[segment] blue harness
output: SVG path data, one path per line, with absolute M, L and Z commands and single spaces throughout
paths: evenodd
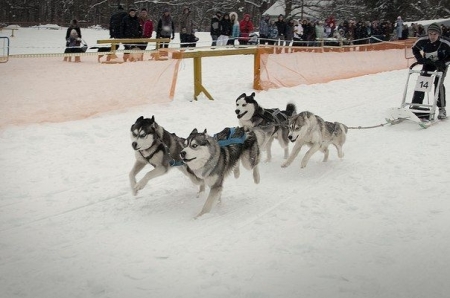
M 243 144 L 245 141 L 247 136 L 245 132 L 241 137 L 231 137 L 235 132 L 235 127 L 231 127 L 230 130 L 229 134 L 227 138 L 228 139 L 221 140 L 217 140 L 220 147 L 223 147 L 234 144 Z M 217 138 L 217 134 L 216 135 L 215 133 L 214 138 Z

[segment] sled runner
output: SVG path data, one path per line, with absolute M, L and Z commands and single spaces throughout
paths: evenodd
M 437 122 L 437 102 L 446 71 L 422 71 L 424 70 L 412 69 L 419 63 L 415 62 L 410 66 L 404 91 L 401 106 L 398 108 L 392 108 L 388 111 L 386 121 L 392 124 L 396 124 L 408 120 L 419 124 L 423 128 L 427 128 Z M 424 99 L 422 104 L 412 102 L 413 94 L 416 91 L 424 93 Z M 417 77 L 414 89 L 410 87 L 411 77 Z M 437 81 L 437 88 L 434 88 L 433 81 Z M 411 97 L 411 102 L 406 99 Z

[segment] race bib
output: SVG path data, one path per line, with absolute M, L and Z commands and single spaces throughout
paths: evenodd
M 429 59 L 433 61 L 437 61 L 438 59 L 438 52 L 436 51 L 434 52 L 428 53 L 424 53 L 426 59 Z
M 433 84 L 433 78 L 429 76 L 419 76 L 417 80 L 416 85 L 414 90 L 416 91 L 425 92 L 430 92 Z

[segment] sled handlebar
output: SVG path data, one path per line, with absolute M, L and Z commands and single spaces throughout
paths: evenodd
M 415 66 L 419 64 L 418 62 L 414 62 L 409 68 L 409 69 L 413 69 Z

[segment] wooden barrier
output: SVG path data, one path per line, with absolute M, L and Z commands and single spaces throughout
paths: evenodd
M 160 47 L 160 43 L 169 43 L 171 39 L 167 38 L 160 38 L 156 39 L 150 38 L 134 38 L 136 39 L 127 38 L 125 39 L 105 39 L 97 40 L 97 44 L 111 44 L 111 52 L 112 52 L 111 56 L 115 58 L 117 57 L 116 55 L 116 51 L 119 45 L 122 44 L 130 44 L 149 43 L 156 43 L 156 47 L 157 51 Z
M 253 88 L 256 90 L 262 90 L 260 82 L 260 53 L 273 53 L 274 49 L 270 47 L 266 48 L 262 47 L 251 47 L 247 48 L 238 48 L 216 49 L 204 49 L 190 52 L 180 51 L 172 52 L 172 58 L 176 59 L 193 58 L 194 64 L 194 98 L 196 101 L 202 91 L 211 101 L 213 98 L 203 85 L 202 80 L 202 57 L 211 57 L 235 55 L 246 55 L 250 54 L 254 55 L 254 73 Z

